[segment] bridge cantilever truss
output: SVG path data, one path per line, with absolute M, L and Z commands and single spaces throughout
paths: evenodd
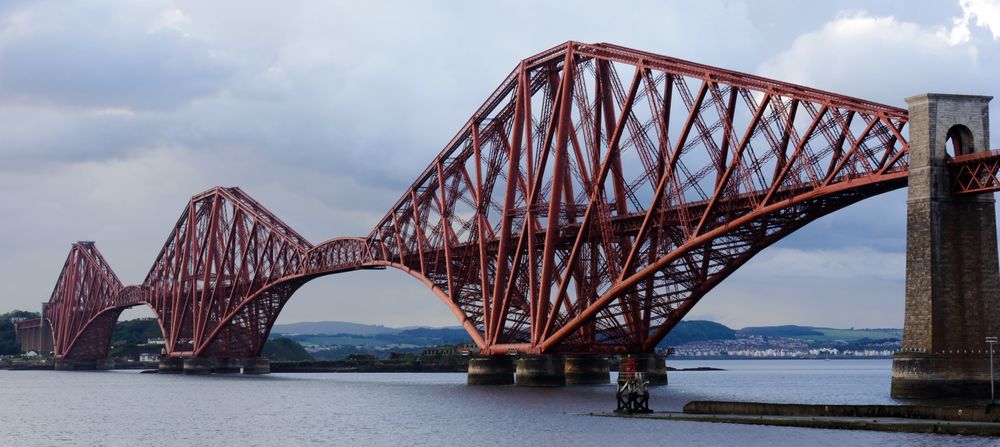
M 906 110 L 613 45 L 569 42 L 523 60 L 422 173 L 366 238 L 339 238 L 314 246 L 238 188 L 214 188 L 191 199 L 142 285 L 123 287 L 92 244 L 75 244 L 46 311 L 56 334 L 56 355 L 67 357 L 106 355 L 106 336 L 122 308 L 145 303 L 156 312 L 171 356 L 257 356 L 279 311 L 299 286 L 318 276 L 364 268 L 396 267 L 424 282 L 448 305 L 483 353 L 601 353 L 650 351 L 706 293 L 760 251 L 813 220 L 868 197 L 907 185 Z M 952 159 L 956 192 L 996 191 L 999 153 L 961 154 Z

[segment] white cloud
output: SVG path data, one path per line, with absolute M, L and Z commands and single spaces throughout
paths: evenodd
M 900 21 L 891 16 L 872 16 L 862 11 L 841 16 L 825 24 L 817 31 L 806 33 L 795 39 L 790 47 L 759 67 L 759 72 L 763 75 L 850 95 L 903 106 L 903 98 L 926 91 L 953 92 L 989 94 L 997 86 L 993 80 L 999 64 L 991 51 L 1000 48 L 996 43 L 971 40 L 965 35 L 969 32 L 939 27 L 926 27 L 914 23 Z
M 102 117 L 136 117 L 136 111 L 126 107 L 106 107 L 102 108 L 98 108 L 86 109 L 84 113 L 91 116 Z
M 822 25 L 818 30 L 802 34 L 793 41 L 791 46 L 760 65 L 758 70 L 761 75 L 905 108 L 904 98 L 923 93 L 945 93 L 999 96 L 997 76 L 1000 70 L 1000 40 L 997 36 L 997 6 L 1000 1 L 962 1 L 962 16 L 954 17 L 948 25 L 927 25 L 900 20 L 892 16 L 878 16 L 863 12 L 846 13 Z M 992 113 L 990 128 L 1000 129 L 1000 113 Z
M 164 11 L 156 18 L 148 29 L 148 33 L 153 33 L 165 29 L 171 30 L 180 34 L 185 37 L 192 37 L 185 29 L 191 25 L 191 20 L 180 8 L 173 8 Z
M 960 3 L 964 12 L 964 16 L 961 20 L 964 27 L 968 30 L 968 25 L 972 18 L 975 17 L 975 24 L 978 26 L 989 28 L 992 34 L 995 39 L 1000 39 L 1000 1 L 996 0 L 962 0 Z

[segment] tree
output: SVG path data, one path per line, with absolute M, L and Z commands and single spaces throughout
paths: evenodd
M 284 337 L 280 337 L 275 339 L 269 340 L 265 343 L 263 350 L 263 356 L 275 361 L 296 361 L 313 360 L 313 357 L 297 342 L 289 338 Z
M 140 318 L 138 319 L 120 321 L 116 324 L 111 337 L 111 349 L 109 353 L 111 357 L 125 357 L 137 359 L 141 353 L 146 352 L 159 353 L 159 347 L 140 347 L 138 345 L 147 343 L 148 339 L 163 338 L 162 332 L 156 319 L 154 318 Z
M 13 310 L 15 311 L 0 315 L 0 355 L 15 355 L 21 352 L 21 348 L 16 339 L 16 329 L 12 319 L 17 318 L 25 318 L 29 319 L 40 318 L 40 314 L 36 312 Z

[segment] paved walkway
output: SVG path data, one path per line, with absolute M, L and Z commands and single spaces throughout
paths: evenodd
M 930 433 L 1000 437 L 1000 423 L 990 422 L 947 421 L 926 419 L 845 417 L 805 416 L 734 415 L 722 414 L 692 414 L 677 412 L 657 412 L 655 413 L 628 415 L 609 413 L 590 413 L 592 416 L 691 421 L 717 423 L 726 423 L 835 429 L 865 430 L 899 432 Z

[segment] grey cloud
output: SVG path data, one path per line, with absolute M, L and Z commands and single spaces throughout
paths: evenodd
M 203 43 L 187 37 L 172 29 L 152 27 L 156 16 L 142 10 L 131 20 L 102 20 L 121 4 L 105 4 L 100 7 L 69 9 L 60 4 L 40 7 L 24 18 L 19 31 L 8 33 L 0 48 L 0 95 L 10 100 L 91 108 L 168 109 L 179 107 L 195 99 L 217 92 L 233 72 L 223 56 L 214 53 Z
M 0 150 L 4 163 L 0 164 L 0 172 L 38 168 L 51 164 L 111 160 L 122 156 L 160 138 L 161 127 L 147 116 L 134 114 L 121 110 L 108 110 L 96 112 L 68 112 L 63 109 L 16 104 L 0 104 L 0 138 L 4 142 Z
M 867 199 L 819 219 L 792 234 L 781 241 L 777 246 L 791 246 L 812 250 L 836 249 L 861 245 L 882 251 L 899 252 L 905 250 L 905 238 L 906 188 Z
M 820 29 L 798 36 L 788 48 L 760 65 L 759 70 L 764 75 L 898 106 L 905 107 L 904 97 L 926 92 L 992 94 L 996 92 L 995 72 L 1000 71 L 1000 60 L 993 56 L 1000 53 L 1000 42 L 983 26 L 971 26 L 969 38 L 956 40 L 952 35 L 954 23 L 949 19 L 937 26 L 923 26 L 888 16 L 878 16 L 863 12 L 856 12 L 828 21 Z M 992 114 L 992 124 L 1000 126 L 1000 114 Z

